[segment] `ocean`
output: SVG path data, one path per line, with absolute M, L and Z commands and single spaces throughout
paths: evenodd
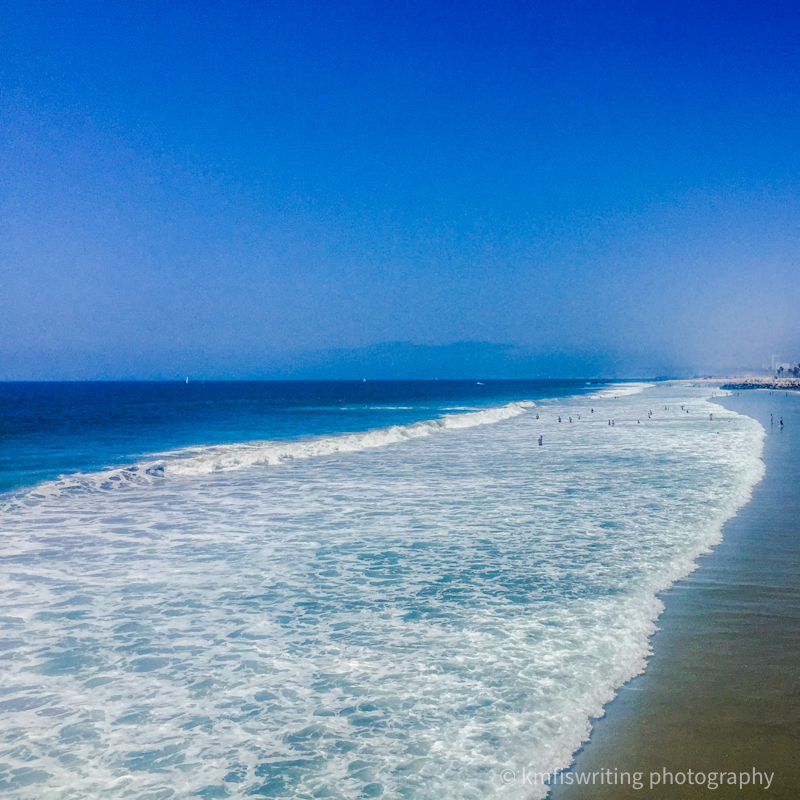
M 0 384 L 0 793 L 13 798 L 492 798 L 542 798 L 547 787 L 528 784 L 523 775 L 564 769 L 619 686 L 643 670 L 662 605 L 657 594 L 693 570 L 695 559 L 719 541 L 722 524 L 746 502 L 763 472 L 761 424 L 709 401 L 709 386 L 637 383 L 441 381 L 336 383 Z

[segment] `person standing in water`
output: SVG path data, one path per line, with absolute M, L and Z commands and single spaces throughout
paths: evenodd
M 543 443 L 543 437 L 541 434 L 538 439 L 538 444 L 540 447 Z

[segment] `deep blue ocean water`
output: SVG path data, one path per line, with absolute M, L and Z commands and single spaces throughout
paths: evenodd
M 213 798 L 472 800 L 543 798 L 547 788 L 522 783 L 523 771 L 549 774 L 566 766 L 619 686 L 643 670 L 661 604 L 657 594 L 693 569 L 696 557 L 718 542 L 722 525 L 747 499 L 762 473 L 760 424 L 708 401 L 709 387 L 683 384 L 488 382 L 112 384 L 6 384 L 1 386 L 0 503 L 0 795 L 17 800 L 181 800 Z

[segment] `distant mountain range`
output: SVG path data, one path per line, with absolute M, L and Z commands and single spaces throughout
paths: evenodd
M 637 365 L 604 352 L 579 354 L 541 353 L 525 347 L 481 342 L 461 342 L 445 345 L 419 345 L 401 342 L 391 342 L 355 349 L 335 349 L 303 353 L 265 370 L 269 377 L 289 379 L 453 379 L 477 378 L 500 379 L 593 377 L 628 377 L 640 374 L 652 374 L 652 369 L 636 372 Z

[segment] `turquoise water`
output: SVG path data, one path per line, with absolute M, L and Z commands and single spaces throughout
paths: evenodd
M 388 426 L 342 424 L 290 436 L 225 436 L 165 440 L 134 463 L 106 460 L 107 470 L 57 478 L 7 497 L 2 515 L 0 721 L 0 786 L 8 796 L 26 798 L 340 797 L 433 798 L 530 797 L 532 790 L 506 778 L 525 767 L 546 773 L 565 766 L 618 686 L 643 669 L 660 604 L 655 594 L 692 569 L 695 557 L 717 541 L 722 523 L 744 503 L 761 475 L 762 427 L 755 421 L 706 402 L 707 389 L 683 386 L 579 386 L 502 388 L 491 398 L 469 395 L 362 403 L 392 417 Z

